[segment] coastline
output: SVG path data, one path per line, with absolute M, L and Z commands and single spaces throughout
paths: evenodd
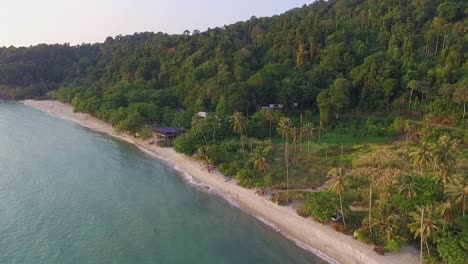
M 408 247 L 404 248 L 400 253 L 388 253 L 384 256 L 379 255 L 373 251 L 372 247 L 364 244 L 351 237 L 335 231 L 330 226 L 324 226 L 312 220 L 299 216 L 294 209 L 277 205 L 259 196 L 255 195 L 254 191 L 240 187 L 233 180 L 226 182 L 224 176 L 217 171 L 210 173 L 200 168 L 200 163 L 182 154 L 177 153 L 171 148 L 162 148 L 155 145 L 150 145 L 145 142 L 130 135 L 122 133 L 118 134 L 110 124 L 84 113 L 74 113 L 72 106 L 55 101 L 44 101 L 26 100 L 21 103 L 30 106 L 59 117 L 70 120 L 95 131 L 106 134 L 135 145 L 143 151 L 155 157 L 168 163 L 178 171 L 183 173 L 189 182 L 206 187 L 211 191 L 227 200 L 271 227 L 287 238 L 295 241 L 297 245 L 317 255 L 330 263 L 410 263 L 419 263 L 419 253 L 415 249 Z

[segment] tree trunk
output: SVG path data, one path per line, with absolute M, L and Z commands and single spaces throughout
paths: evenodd
M 269 138 L 271 142 L 272 136 L 272 121 L 270 118 L 269 122 L 270 120 L 269 125 Z
M 343 148 L 343 144 L 341 144 L 341 156 L 340 160 L 342 163 L 343 159 L 344 152 Z
M 408 109 L 411 109 L 411 105 L 413 92 L 413 89 L 411 89 L 409 102 Z
M 319 128 L 319 132 L 317 144 L 318 146 L 320 144 L 321 132 L 321 125 Z
M 299 141 L 300 141 L 299 146 L 300 150 L 299 148 L 299 159 L 302 160 L 302 140 L 303 134 L 302 136 L 302 132 L 301 130 Z
M 310 139 L 308 136 L 308 148 L 307 159 L 310 159 Z
M 463 202 L 463 207 L 462 216 L 465 217 L 465 207 L 466 199 L 466 195 L 464 195 Z
M 287 198 L 289 202 L 289 149 L 288 138 L 286 137 L 285 153 L 286 167 L 286 174 L 287 180 L 286 184 L 287 190 Z
M 466 103 L 464 103 L 463 112 L 463 120 L 465 118 L 466 110 Z
M 205 146 L 209 145 L 207 144 L 207 140 L 205 136 L 200 127 L 199 126 L 199 130 L 204 140 L 205 144 Z
M 264 180 L 266 189 L 267 188 L 268 188 L 266 179 L 268 175 L 268 173 L 266 171 L 265 166 L 263 166 L 263 171 L 265 175 Z M 272 189 L 270 185 L 270 191 Z
M 423 232 L 423 226 L 424 212 L 424 208 L 422 208 L 421 217 L 421 230 L 420 237 L 421 235 L 420 248 L 420 264 L 423 264 L 423 235 L 424 237 Z
M 339 197 L 340 201 L 341 212 L 343 223 L 346 230 L 346 225 L 344 213 L 343 209 L 342 200 L 342 196 L 340 193 Z
M 294 161 L 297 161 L 297 140 L 295 135 L 294 137 L 294 143 L 293 141 L 294 145 Z
M 243 158 L 245 164 L 246 159 L 245 152 L 244 141 L 242 133 L 240 138 L 241 140 L 242 149 L 243 153 Z
M 370 184 L 370 192 L 369 199 L 370 197 L 369 204 L 369 228 L 371 236 L 373 235 L 372 232 L 372 227 L 371 216 L 372 210 L 371 212 L 372 204 L 372 184 Z
M 447 35 L 448 34 L 444 34 L 443 43 L 442 51 L 443 50 L 445 49 Z

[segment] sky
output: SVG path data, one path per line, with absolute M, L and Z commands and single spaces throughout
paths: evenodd
M 28 46 L 43 43 L 69 43 L 73 45 L 84 43 L 103 42 L 107 36 L 123 35 L 146 31 L 161 32 L 172 34 L 179 34 L 187 29 L 191 31 L 195 29 L 203 31 L 209 28 L 219 27 L 239 21 L 247 20 L 254 15 L 258 17 L 280 14 L 294 7 L 300 7 L 304 4 L 310 4 L 313 0 L 72 0 L 0 0 L 0 46 Z

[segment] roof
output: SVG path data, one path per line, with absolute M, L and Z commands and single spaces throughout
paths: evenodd
M 163 134 L 179 134 L 184 132 L 186 131 L 182 128 L 173 127 L 169 127 L 153 126 L 152 129 L 155 132 Z
M 210 113 L 206 112 L 199 112 L 195 115 L 198 117 L 202 118 L 206 118 Z

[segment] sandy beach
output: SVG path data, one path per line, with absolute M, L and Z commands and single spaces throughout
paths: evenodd
M 167 162 L 176 169 L 180 171 L 197 183 L 208 188 L 213 192 L 231 201 L 247 212 L 268 224 L 288 238 L 296 241 L 298 245 L 307 249 L 331 263 L 364 263 L 387 264 L 419 263 L 419 254 L 416 249 L 409 247 L 404 248 L 400 253 L 386 253 L 384 257 L 373 252 L 372 247 L 364 244 L 351 237 L 335 231 L 329 226 L 319 224 L 311 219 L 301 217 L 290 207 L 279 206 L 256 195 L 254 191 L 240 187 L 232 180 L 226 182 L 224 176 L 217 171 L 209 173 L 201 167 L 200 163 L 182 154 L 177 153 L 171 148 L 162 148 L 155 145 L 151 145 L 130 135 L 122 133 L 117 133 L 111 125 L 84 113 L 74 113 L 72 106 L 55 101 L 43 101 L 27 100 L 21 102 L 26 105 L 31 106 L 54 115 L 71 120 L 98 132 L 104 133 L 136 145 L 143 151 Z

